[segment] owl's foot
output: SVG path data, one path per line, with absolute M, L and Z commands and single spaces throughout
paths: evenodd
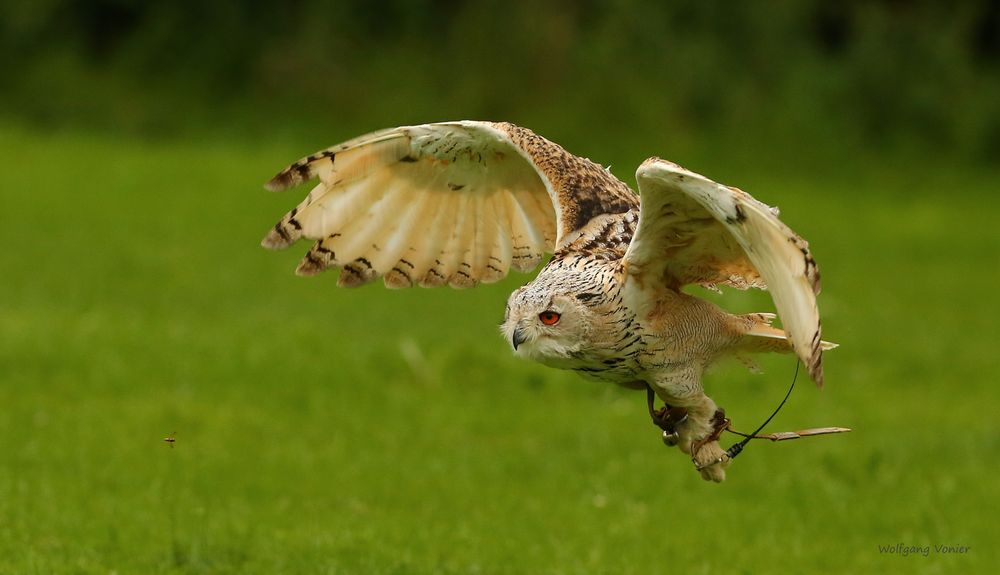
M 729 467 L 731 461 L 729 457 L 719 444 L 718 441 L 708 441 L 695 448 L 692 460 L 696 469 L 704 480 L 716 482 L 721 482 L 725 480 L 726 474 L 725 470 Z
M 695 468 L 699 471 L 703 479 L 716 482 L 722 482 L 725 478 L 725 470 L 730 465 L 731 460 L 727 453 L 720 446 L 718 440 L 724 430 L 728 428 L 730 423 L 722 409 L 718 409 L 711 420 L 712 430 L 706 437 L 691 442 L 690 451 Z

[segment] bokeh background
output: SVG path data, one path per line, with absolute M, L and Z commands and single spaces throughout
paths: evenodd
M 184 2 L 9 0 L 0 7 L 0 309 L 0 573 L 493 573 L 800 572 L 988 573 L 997 560 L 997 317 L 992 295 L 1000 261 L 1000 2 L 429 2 Z M 649 155 L 665 157 L 782 207 L 783 219 L 810 241 L 823 272 L 824 334 L 842 346 L 827 356 L 827 389 L 799 385 L 771 430 L 833 425 L 854 427 L 852 435 L 750 446 L 722 485 L 704 484 L 683 457 L 659 444 L 640 395 L 515 360 L 495 331 L 507 295 L 525 276 L 468 291 L 334 289 L 335 274 L 304 280 L 291 273 L 304 248 L 274 255 L 258 248 L 259 238 L 305 191 L 265 194 L 260 185 L 287 162 L 378 127 L 455 119 L 514 121 L 606 166 L 632 186 L 634 168 Z M 777 356 L 762 360 L 763 376 L 722 365 L 705 384 L 744 430 L 766 417 L 788 385 L 795 364 Z M 734 311 L 770 311 L 767 294 L 731 292 L 707 297 Z

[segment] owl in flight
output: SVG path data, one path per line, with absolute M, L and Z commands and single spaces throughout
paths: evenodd
M 388 288 L 449 286 L 464 289 L 504 278 L 511 267 L 525 273 L 537 268 L 547 253 L 554 254 L 535 279 L 509 295 L 501 331 L 516 355 L 634 389 L 651 390 L 667 404 L 660 416 L 676 414 L 671 442 L 689 456 L 704 479 L 722 482 L 730 461 L 718 440 L 725 417 L 701 385 L 702 374 L 715 360 L 757 352 L 795 352 L 816 384 L 822 386 L 822 339 L 818 312 L 819 272 L 806 242 L 779 220 L 777 212 L 747 194 L 655 157 L 647 160 L 636 171 L 639 195 L 598 164 L 576 156 L 527 129 L 507 123 L 460 121 L 388 129 L 362 136 L 301 159 L 280 172 L 265 187 L 277 192 L 317 178 L 318 184 L 268 232 L 261 245 L 270 249 L 284 249 L 303 237 L 314 241 L 295 273 L 309 276 L 330 268 L 340 268 L 338 285 L 353 287 L 381 278 Z M 688 284 L 769 289 L 784 329 L 772 326 L 773 313 L 734 315 L 681 290 Z

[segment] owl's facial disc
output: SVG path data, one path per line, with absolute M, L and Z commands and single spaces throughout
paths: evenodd
M 545 363 L 566 358 L 579 349 L 580 343 L 579 315 L 576 303 L 572 298 L 559 294 L 539 294 L 523 288 L 513 294 L 509 300 L 502 329 L 503 334 L 512 347 L 516 355 Z

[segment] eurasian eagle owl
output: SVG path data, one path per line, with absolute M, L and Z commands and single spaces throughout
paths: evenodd
M 717 442 L 720 423 L 717 405 L 703 390 L 700 377 L 708 365 L 725 356 L 757 352 L 795 352 L 817 384 L 822 385 L 822 342 L 818 311 L 819 273 L 805 241 L 780 221 L 777 212 L 737 189 L 722 185 L 658 157 L 645 160 L 636 173 L 639 195 L 605 169 L 521 127 L 505 123 L 462 121 L 388 129 L 363 136 L 303 158 L 277 174 L 266 186 L 276 192 L 315 178 L 320 180 L 304 200 L 277 223 L 261 243 L 269 249 L 285 248 L 303 237 L 316 241 L 296 270 L 307 276 L 332 267 L 340 268 L 339 286 L 357 286 L 381 277 L 388 288 L 445 286 L 464 288 L 503 279 L 511 267 L 524 273 L 534 269 L 548 252 L 554 255 L 534 280 L 509 296 L 502 331 L 517 355 L 632 388 L 653 390 L 669 407 L 685 409 L 687 417 L 676 426 L 676 445 L 691 457 L 704 479 L 723 481 L 730 460 Z M 731 315 L 710 302 L 686 294 L 681 288 L 686 285 L 769 288 L 784 329 L 771 327 L 772 314 Z

